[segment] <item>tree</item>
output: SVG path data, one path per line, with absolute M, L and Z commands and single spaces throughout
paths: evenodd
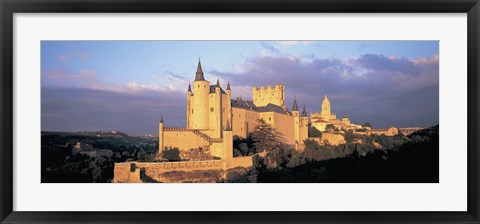
M 252 133 L 253 145 L 255 148 L 256 152 L 260 152 L 264 151 L 267 152 L 267 166 L 271 168 L 278 168 L 284 164 L 288 159 L 288 147 L 284 144 L 284 140 L 281 134 L 274 128 L 269 124 L 268 124 L 262 119 L 257 119 L 258 125 Z
M 325 129 L 326 132 L 334 132 L 336 129 L 334 125 L 332 124 L 328 124 Z
M 365 122 L 365 125 L 364 123 L 363 127 L 367 127 L 372 128 L 372 126 L 369 122 Z
M 181 159 L 180 154 L 180 150 L 178 148 L 174 147 L 169 147 L 171 148 L 166 148 L 166 149 L 162 151 L 162 158 L 166 159 L 170 161 L 180 161 Z
M 315 127 L 314 126 L 310 126 L 312 127 L 309 127 L 308 133 L 309 137 L 317 137 L 321 138 L 322 134 L 322 132 Z

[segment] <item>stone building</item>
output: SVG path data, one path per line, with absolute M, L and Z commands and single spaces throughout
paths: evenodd
M 200 60 L 199 60 L 193 84 L 189 84 L 186 95 L 187 99 L 186 112 L 186 128 L 164 128 L 163 117 L 159 124 L 159 153 L 166 148 L 176 147 L 182 150 L 188 150 L 194 148 L 208 149 L 212 156 L 224 159 L 233 152 L 232 143 L 232 135 L 245 138 L 255 129 L 258 124 L 257 120 L 262 119 L 280 132 L 285 143 L 290 145 L 303 144 L 303 140 L 308 139 L 308 118 L 305 106 L 301 114 L 295 98 L 290 112 L 285 105 L 285 86 L 281 85 L 263 87 L 252 87 L 252 101 L 240 99 L 231 99 L 232 92 L 229 82 L 225 90 L 220 86 L 219 80 L 213 85 L 205 79 Z
M 354 130 L 362 128 L 363 126 L 351 123 L 348 117 L 344 115 L 341 120 L 337 118 L 336 114 L 331 112 L 331 103 L 327 95 L 325 95 L 322 104 L 322 109 L 320 113 L 311 113 L 310 118 L 311 126 L 323 132 L 326 129 L 327 125 L 331 124 L 339 129 L 348 130 Z

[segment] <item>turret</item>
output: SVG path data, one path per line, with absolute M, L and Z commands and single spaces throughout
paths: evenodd
M 204 78 L 204 74 L 202 69 L 200 59 L 199 59 L 197 67 L 196 76 L 195 81 L 207 81 Z
M 294 122 L 294 134 L 295 142 L 298 143 L 300 142 L 300 125 L 301 127 L 299 113 L 298 109 L 298 105 L 296 100 L 296 96 L 294 96 L 294 99 L 292 109 L 292 114 Z
M 196 75 L 195 80 L 193 83 L 193 94 L 191 107 L 188 112 L 190 115 L 191 120 L 189 128 L 196 129 L 209 129 L 209 103 L 210 83 L 204 79 L 202 68 L 200 60 L 199 61 L 197 67 Z
M 296 96 L 295 95 L 292 108 L 292 112 L 293 116 L 298 117 L 299 115 L 298 105 L 296 100 Z
M 190 83 L 189 83 L 187 91 L 187 99 L 186 122 L 186 128 L 190 128 L 191 124 L 192 106 L 193 98 L 193 94 L 192 92 Z
M 157 160 L 161 160 L 161 154 L 164 149 L 164 124 L 163 117 L 161 114 L 159 122 L 159 146 L 158 151 L 156 157 Z
M 223 129 L 223 147 L 224 149 L 222 158 L 224 161 L 224 168 L 227 169 L 232 168 L 233 152 L 233 134 L 230 123 L 230 119 L 229 118 L 226 122 L 226 127 L 224 131 Z
M 304 144 L 304 140 L 308 139 L 308 117 L 305 105 L 304 103 L 303 107 L 302 116 L 301 114 L 299 129 L 299 142 L 300 144 Z
M 219 78 L 217 76 L 217 81 L 215 87 L 214 105 L 213 110 L 214 108 L 213 118 L 212 116 L 210 117 L 211 121 L 214 121 L 213 126 L 209 127 L 215 130 L 215 137 L 217 138 L 221 138 L 223 133 L 222 132 L 222 126 L 223 128 L 222 121 L 222 100 L 221 87 L 219 82 Z

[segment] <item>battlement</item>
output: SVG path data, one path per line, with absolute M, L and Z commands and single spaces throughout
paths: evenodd
M 258 87 L 254 86 L 252 88 L 252 98 L 255 105 L 259 107 L 268 105 L 269 103 L 280 106 L 284 106 L 285 92 L 285 86 L 280 84 L 278 84 L 274 86 L 269 85 L 266 87 L 262 86 Z
M 253 156 L 235 157 L 230 160 L 214 160 L 192 161 L 166 162 L 132 162 L 114 163 L 114 176 L 113 183 L 142 183 L 141 177 L 141 173 L 157 181 L 163 182 L 166 180 L 162 177 L 166 173 L 181 171 L 185 172 L 198 171 L 217 170 L 224 171 L 231 168 L 240 167 L 247 168 L 253 166 Z

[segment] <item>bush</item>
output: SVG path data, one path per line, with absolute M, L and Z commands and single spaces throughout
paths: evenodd
M 166 148 L 166 149 L 162 151 L 162 158 L 167 159 L 169 161 L 180 161 L 181 159 L 180 154 L 180 150 L 178 148 L 170 147 L 171 148 Z

